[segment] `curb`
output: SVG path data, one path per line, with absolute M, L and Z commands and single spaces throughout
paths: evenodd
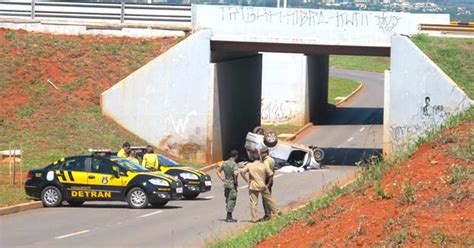
M 43 205 L 41 201 L 34 201 L 32 202 L 24 203 L 6 207 L 0 208 L 0 216 L 9 214 L 21 212 L 34 209 L 41 208 L 43 207 Z
M 313 126 L 313 124 L 312 123 L 308 123 L 303 126 L 303 127 L 298 130 L 287 139 L 287 141 L 292 141 L 300 134 L 309 128 Z
M 220 166 L 224 161 L 221 161 L 217 162 L 208 166 L 203 167 L 198 170 L 200 170 L 204 172 L 208 172 Z
M 360 82 L 359 82 L 360 84 L 356 89 L 343 99 L 337 102 L 335 105 L 338 106 L 343 103 L 350 99 L 353 96 L 357 93 L 363 88 L 363 84 Z

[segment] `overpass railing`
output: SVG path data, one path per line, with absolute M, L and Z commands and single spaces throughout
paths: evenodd
M 0 18 L 19 18 L 37 20 L 60 20 L 108 22 L 117 23 L 131 22 L 162 23 L 191 23 L 191 4 L 143 4 L 131 3 L 123 1 L 117 3 L 111 2 L 104 3 L 104 2 L 89 3 L 81 2 L 40 2 L 35 0 L 27 1 L 0 1 Z

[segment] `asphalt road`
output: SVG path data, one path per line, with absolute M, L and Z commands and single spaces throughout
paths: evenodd
M 325 150 L 325 155 L 324 164 L 335 165 L 353 165 L 362 158 L 366 158 L 378 154 L 382 153 L 383 138 L 383 91 L 384 74 L 377 73 L 338 69 L 331 69 L 330 73 L 331 75 L 359 81 L 363 86 L 359 92 L 347 101 L 331 111 L 330 117 L 326 123 L 312 127 L 306 131 L 299 137 L 295 141 L 302 144 L 319 146 Z
M 224 222 L 225 210 L 222 183 L 211 173 L 214 185 L 212 191 L 201 195 L 198 200 L 190 201 L 183 200 L 171 202 L 164 209 L 152 208 L 141 210 L 128 209 L 126 203 L 116 203 L 88 202 L 77 208 L 66 206 L 58 208 L 43 208 L 0 217 L 0 247 L 130 247 L 201 247 L 220 238 L 236 233 L 250 226 L 248 191 L 242 186 L 239 190 L 238 200 L 234 216 L 240 222 L 233 224 Z M 318 144 L 329 153 L 329 164 L 335 164 L 324 169 L 292 174 L 277 173 L 275 177 L 274 197 L 281 209 L 288 209 L 301 205 L 320 193 L 332 183 L 354 174 L 358 169 L 350 163 L 341 163 L 348 160 L 330 149 L 338 148 L 347 152 L 359 149 L 366 151 L 375 150 L 382 146 L 381 125 L 377 124 L 383 100 L 383 79 L 380 74 L 364 73 L 339 70 L 332 70 L 331 74 L 363 81 L 366 85 L 358 95 L 344 106 L 334 112 L 330 124 L 313 128 L 301 138 L 301 142 L 308 144 Z

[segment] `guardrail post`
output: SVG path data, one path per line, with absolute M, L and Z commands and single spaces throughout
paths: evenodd
M 35 1 L 37 0 L 31 0 L 31 18 L 34 19 L 35 19 Z
M 125 8 L 125 0 L 121 0 L 121 11 L 120 22 L 123 23 L 125 18 L 124 16 Z

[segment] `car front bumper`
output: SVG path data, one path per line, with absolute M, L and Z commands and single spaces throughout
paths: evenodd
M 191 194 L 202 193 L 207 192 L 211 190 L 212 184 L 211 179 L 209 175 L 204 175 L 199 178 L 199 180 L 188 180 L 184 182 L 183 183 L 183 188 L 184 190 L 183 194 Z

